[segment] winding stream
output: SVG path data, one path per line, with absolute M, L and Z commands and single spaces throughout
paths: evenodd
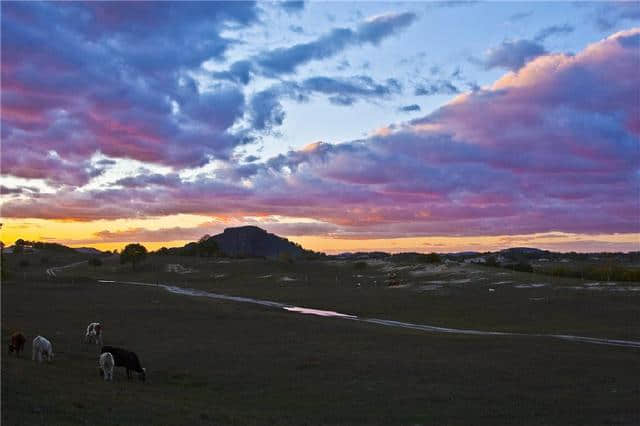
M 486 336 L 516 336 L 546 338 L 552 338 L 566 341 L 632 348 L 640 349 L 640 341 L 621 340 L 557 334 L 535 334 L 489 331 L 466 329 L 449 328 L 383 319 L 360 317 L 353 315 L 332 311 L 301 307 L 278 302 L 238 296 L 233 296 L 200 290 L 168 285 L 126 281 L 98 280 L 101 284 L 118 284 L 154 287 L 160 287 L 171 293 L 188 296 L 209 298 L 244 303 L 249 303 L 287 311 L 295 313 L 325 317 L 331 317 L 379 325 L 391 327 L 419 330 L 434 333 L 441 333 Z

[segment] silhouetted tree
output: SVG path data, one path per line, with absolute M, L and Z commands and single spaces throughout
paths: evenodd
M 441 257 L 436 253 L 431 253 L 426 255 L 425 260 L 429 263 L 441 263 Z
M 135 270 L 136 264 L 142 261 L 146 257 L 147 253 L 147 249 L 142 245 L 138 243 L 133 243 L 127 245 L 122 251 L 120 255 L 120 263 L 123 264 L 131 262 L 132 264 L 132 269 Z
M 217 242 L 212 238 L 208 235 L 204 235 L 199 241 L 198 246 L 200 256 L 212 257 L 218 254 L 219 248 Z

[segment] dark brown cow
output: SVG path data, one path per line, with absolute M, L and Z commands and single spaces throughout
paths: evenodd
M 23 351 L 26 340 L 25 336 L 20 332 L 15 332 L 11 335 L 10 340 L 9 349 L 9 353 L 16 352 L 16 356 L 19 356 L 21 351 Z

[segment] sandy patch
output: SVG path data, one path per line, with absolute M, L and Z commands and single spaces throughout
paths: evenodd
M 165 268 L 166 272 L 172 272 L 182 274 L 187 274 L 192 273 L 197 271 L 191 268 L 185 268 L 183 265 L 179 264 L 167 264 Z
M 547 286 L 549 284 L 541 283 L 534 283 L 532 284 L 522 284 L 514 286 L 514 288 L 520 288 L 518 289 L 529 288 L 539 288 Z
M 433 284 L 431 285 L 425 285 L 421 286 L 416 290 L 421 291 L 435 291 L 442 288 L 442 286 L 441 285 Z
M 297 279 L 291 277 L 285 276 L 280 279 L 280 280 L 286 282 L 297 281 Z

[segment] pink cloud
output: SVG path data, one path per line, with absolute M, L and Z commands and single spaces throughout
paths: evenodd
M 176 177 L 141 176 L 131 179 L 125 188 L 86 192 L 72 191 L 11 200 L 3 204 L 3 214 L 9 217 L 71 217 L 79 220 L 189 213 L 232 216 L 273 215 L 313 218 L 331 225 L 317 232 L 364 237 L 435 235 L 492 235 L 548 232 L 597 233 L 627 233 L 640 231 L 638 197 L 640 160 L 638 139 L 639 85 L 636 74 L 640 51 L 625 40 L 640 34 L 640 28 L 619 33 L 594 44 L 575 55 L 550 54 L 537 57 L 515 73 L 508 73 L 489 88 L 460 96 L 437 111 L 410 123 L 393 126 L 364 140 L 334 144 L 320 142 L 261 163 L 240 166 L 229 161 L 212 176 L 185 182 Z M 141 159 L 156 155 L 154 135 L 163 135 L 151 125 L 122 121 L 112 131 L 146 140 L 135 145 Z

